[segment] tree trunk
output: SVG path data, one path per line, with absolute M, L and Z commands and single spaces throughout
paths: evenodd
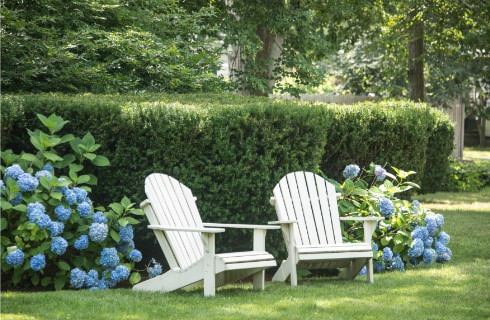
M 422 20 L 414 21 L 409 30 L 408 57 L 408 71 L 409 89 L 410 99 L 414 101 L 425 101 L 424 69 L 424 62 L 423 58 L 424 52 L 424 24 Z M 415 17 L 417 13 L 415 9 L 410 16 Z
M 479 137 L 479 146 L 481 147 L 485 147 L 486 145 L 486 119 L 483 117 L 479 117 L 479 119 L 477 123 L 480 125 L 478 125 Z
M 273 89 L 275 84 L 274 73 L 274 68 L 276 63 L 282 52 L 282 47 L 284 40 L 282 36 L 272 33 L 268 28 L 258 26 L 257 29 L 257 34 L 262 42 L 262 49 L 256 54 L 255 61 L 255 67 L 256 69 L 255 76 L 264 82 L 261 86 L 250 89 L 249 93 L 253 95 L 267 96 Z

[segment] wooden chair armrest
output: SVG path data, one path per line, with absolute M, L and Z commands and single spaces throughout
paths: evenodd
M 365 217 L 357 217 L 349 216 L 347 217 L 340 217 L 339 219 L 342 221 L 381 221 L 385 219 L 382 217 L 371 216 Z
M 204 226 L 209 227 L 227 228 L 246 229 L 272 230 L 279 229 L 281 228 L 278 226 L 262 225 L 242 224 L 234 224 L 214 223 L 203 223 Z
M 297 220 L 283 220 L 281 221 L 269 221 L 268 224 L 276 224 L 280 225 L 285 224 L 292 224 L 297 223 Z
M 209 228 L 189 227 L 173 227 L 158 225 L 148 225 L 148 228 L 153 230 L 172 231 L 190 232 L 211 233 L 215 234 L 216 233 L 221 233 L 225 232 L 225 229 L 221 228 Z

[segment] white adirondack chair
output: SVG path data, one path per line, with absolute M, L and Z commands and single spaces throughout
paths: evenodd
M 265 282 L 265 269 L 276 266 L 276 262 L 271 254 L 265 251 L 265 241 L 266 231 L 270 229 L 281 229 L 277 226 L 209 223 L 203 223 L 196 205 L 196 199 L 192 194 L 191 190 L 174 178 L 164 174 L 153 173 L 145 179 L 145 191 L 148 199 L 141 203 L 150 224 L 148 228 L 153 230 L 171 269 L 161 275 L 142 282 L 134 286 L 133 290 L 156 291 L 167 292 L 204 283 L 204 296 L 214 296 L 216 286 L 253 276 L 253 288 L 259 290 L 263 290 Z M 253 229 L 253 251 L 225 253 L 215 254 L 215 234 L 225 232 L 225 228 L 232 228 Z
M 292 287 L 297 285 L 297 266 L 310 269 L 343 268 L 341 275 L 345 278 L 354 279 L 363 266 L 367 264 L 368 272 L 368 282 L 373 283 L 373 256 L 371 244 L 372 235 L 376 228 L 377 222 L 384 218 L 378 217 L 339 217 L 335 187 L 323 178 L 310 172 L 301 172 L 287 173 L 274 188 L 270 203 L 275 206 L 278 220 L 268 223 L 281 225 L 284 237 L 288 250 L 288 259 L 284 260 L 273 277 L 272 281 L 285 281 L 289 275 Z M 340 222 L 345 220 L 364 221 L 364 243 L 343 243 Z

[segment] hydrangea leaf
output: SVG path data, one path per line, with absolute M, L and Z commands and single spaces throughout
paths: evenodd
M 79 176 L 76 182 L 79 184 L 81 184 L 88 183 L 90 180 L 90 176 L 88 175 L 82 175 L 80 176 Z
M 49 283 L 50 285 L 52 281 L 51 277 L 45 276 L 47 277 L 43 277 L 41 280 L 41 286 L 45 287 L 49 285 Z
M 11 203 L 7 201 L 2 198 L 1 201 L 1 209 L 4 210 L 8 210 L 12 208 L 13 207 Z
M 61 270 L 69 271 L 70 269 L 70 265 L 64 261 L 62 260 L 58 262 L 57 265 Z
M 18 204 L 20 205 L 17 205 L 11 208 L 14 210 L 21 212 L 25 212 L 27 211 L 27 207 L 23 204 Z
M 93 161 L 92 159 L 92 163 L 96 166 L 109 166 L 110 164 L 109 160 L 105 157 L 103 156 L 97 155 Z
M 113 240 L 119 243 L 120 239 L 120 237 L 118 233 L 119 232 L 117 232 L 113 229 L 110 230 L 110 235 Z
M 55 290 L 60 290 L 65 286 L 66 282 L 66 277 L 64 276 L 57 276 L 54 281 L 54 284 Z
M 0 220 L 0 230 L 2 231 L 6 229 L 8 224 L 7 220 L 5 219 L 7 218 L 2 217 Z
M 141 276 L 139 272 L 134 272 L 130 274 L 129 281 L 132 286 L 133 285 L 141 281 Z
M 45 158 L 51 161 L 55 162 L 59 161 L 63 161 L 63 158 L 62 158 L 56 154 L 52 152 L 47 151 L 42 153 Z

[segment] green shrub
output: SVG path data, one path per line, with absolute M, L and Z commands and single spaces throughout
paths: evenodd
M 490 161 L 460 161 L 452 159 L 450 163 L 447 184 L 444 190 L 451 191 L 455 191 L 476 192 L 490 185 Z
M 447 116 L 446 116 L 435 110 L 430 110 L 431 114 L 430 118 L 434 122 L 429 127 L 429 136 L 427 148 L 425 168 L 422 181 L 423 191 L 426 192 L 431 192 L 442 191 L 447 183 L 449 176 L 449 160 L 453 147 L 454 128 Z
M 413 169 L 418 172 L 416 181 L 420 182 L 424 173 L 428 136 L 435 118 L 446 119 L 438 112 L 433 112 L 426 106 L 405 102 L 363 103 L 350 107 L 226 95 L 27 95 L 2 97 L 2 147 L 20 150 L 26 143 L 25 128 L 32 125 L 35 113 L 56 113 L 71 121 L 66 128 L 75 133 L 91 132 L 102 145 L 101 150 L 111 160 L 112 170 L 93 169 L 100 181 L 94 193 L 97 200 L 120 199 L 122 193 L 139 200 L 144 200 L 144 177 L 153 172 L 162 172 L 172 175 L 191 188 L 198 199 L 198 204 L 204 221 L 262 223 L 275 218 L 274 210 L 268 203 L 272 188 L 285 173 L 297 170 L 322 171 L 335 179 L 346 163 L 355 162 L 364 166 L 371 162 Z M 221 249 L 246 249 L 251 247 L 251 234 L 226 231 L 224 240 L 217 242 Z M 280 233 L 276 232 L 267 237 L 274 245 L 270 247 L 274 253 L 284 247 Z
M 1 248 L 2 284 L 26 287 L 33 286 L 53 287 L 58 290 L 65 287 L 101 289 L 114 286 L 119 282 L 127 280 L 133 284 L 140 281 L 140 272 L 129 273 L 134 269 L 134 262 L 142 261 L 141 253 L 134 248 L 132 224 L 138 224 L 137 216 L 145 215 L 141 209 L 134 208 L 134 204 L 125 197 L 119 202 L 112 203 L 106 208 L 99 206 L 95 207 L 89 196 L 93 185 L 97 185 L 97 179 L 94 175 L 83 172 L 92 166 L 105 167 L 110 164 L 107 158 L 97 154 L 100 145 L 95 143 L 94 137 L 88 132 L 81 139 L 71 134 L 57 135 L 67 122 L 55 115 L 47 117 L 37 114 L 45 129 L 41 130 L 28 131 L 33 153 L 25 152 L 17 155 L 8 150 L 2 152 L 1 178 L 0 183 L 2 216 L 1 221 Z M 111 265 L 104 264 L 103 250 L 113 251 Z M 69 146 L 70 153 L 58 153 L 61 146 Z

